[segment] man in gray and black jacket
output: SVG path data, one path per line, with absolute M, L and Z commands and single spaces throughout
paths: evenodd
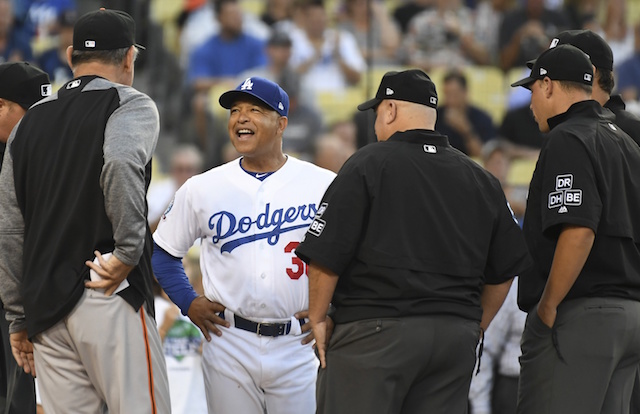
M 167 376 L 161 343 L 153 317 L 152 274 L 150 262 L 152 244 L 146 218 L 146 195 L 151 173 L 151 161 L 159 131 L 158 111 L 150 98 L 132 88 L 135 60 L 139 47 L 134 42 L 134 20 L 126 13 L 102 9 L 82 16 L 75 25 L 73 43 L 66 53 L 75 78 L 62 86 L 58 92 L 31 108 L 10 136 L 0 179 L 0 244 L 0 269 L 0 292 L 11 322 L 10 331 L 14 355 L 25 371 L 38 374 L 40 392 L 45 412 L 117 412 L 164 413 L 170 411 Z

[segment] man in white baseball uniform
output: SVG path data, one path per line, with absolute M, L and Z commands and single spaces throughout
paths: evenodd
M 173 201 L 161 219 L 154 237 L 153 267 L 157 278 L 170 297 L 203 332 L 207 340 L 203 348 L 203 363 L 208 409 L 211 413 L 302 414 L 315 412 L 315 385 L 318 363 L 310 344 L 309 326 L 305 321 L 308 305 L 308 284 L 306 265 L 293 253 L 315 215 L 322 195 L 334 177 L 334 173 L 282 153 L 282 135 L 287 125 L 289 102 L 287 95 L 276 83 L 255 76 L 247 79 L 236 88 L 221 95 L 219 103 L 230 111 L 228 130 L 231 142 L 242 157 L 189 179 L 177 192 Z M 201 244 L 201 264 L 205 296 L 197 296 L 189 284 L 180 260 L 198 238 Z

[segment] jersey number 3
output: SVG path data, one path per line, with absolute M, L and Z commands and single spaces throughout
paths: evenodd
M 307 275 L 307 265 L 294 253 L 291 259 L 293 268 L 287 268 L 286 271 L 287 275 L 292 279 L 297 280 L 304 274 Z M 300 244 L 296 241 L 291 241 L 293 242 L 288 243 L 284 249 L 284 253 L 292 253 L 295 248 Z

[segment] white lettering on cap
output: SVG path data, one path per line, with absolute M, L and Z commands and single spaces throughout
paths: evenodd
M 86 48 L 95 48 L 96 46 L 96 42 L 93 40 L 86 40 L 85 43 L 84 42 Z
M 430 103 L 434 105 L 438 104 L 437 103 L 437 98 L 435 97 L 430 97 Z
M 546 69 L 542 68 L 540 68 L 540 75 L 546 75 L 548 73 Z
M 385 92 L 387 96 L 389 95 L 393 95 L 395 93 L 392 89 L 387 87 L 386 90 L 386 92 Z
M 584 75 L 584 79 L 585 81 L 589 81 L 589 83 L 592 79 L 592 75 L 588 73 L 585 73 Z
M 559 39 L 558 38 L 554 38 L 554 40 L 553 38 L 549 47 L 550 49 L 556 47 L 558 45 L 559 41 Z
M 280 103 L 279 101 L 278 107 L 280 110 L 284 110 L 284 106 L 281 101 Z
M 41 87 L 41 96 L 46 97 L 51 95 L 52 93 L 52 88 L 51 84 L 42 84 Z
M 251 80 L 251 78 L 247 78 L 241 86 L 240 90 L 252 90 L 253 84 Z

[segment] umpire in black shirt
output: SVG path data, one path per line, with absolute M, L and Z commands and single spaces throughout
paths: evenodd
M 325 194 L 316 216 L 296 253 L 309 264 L 310 318 L 322 367 L 319 372 L 317 393 L 318 413 L 466 413 L 468 392 L 481 328 L 486 328 L 505 298 L 513 277 L 528 265 L 529 259 L 521 232 L 513 217 L 498 181 L 465 155 L 450 146 L 447 137 L 435 132 L 437 96 L 434 84 L 420 69 L 401 72 L 388 72 L 383 78 L 375 98 L 358 106 L 360 110 L 374 109 L 376 113 L 375 130 L 379 142 L 365 147 L 349 159 Z M 333 336 L 328 328 L 326 316 L 330 300 L 335 307 Z
M 631 391 L 640 361 L 640 197 L 640 147 L 614 123 L 614 115 L 590 98 L 594 71 L 588 57 L 578 48 L 566 44 L 551 48 L 542 53 L 532 66 L 530 76 L 511 85 L 529 88 L 532 94 L 531 107 L 541 132 L 548 133 L 531 181 L 524 222 L 524 234 L 535 265 L 520 276 L 518 301 L 520 308 L 529 313 L 523 335 L 518 404 L 518 414 L 613 414 L 628 413 Z
M 592 94 L 592 98 L 615 114 L 615 124 L 630 136 L 640 146 L 640 117 L 625 110 L 626 106 L 620 95 L 611 95 L 615 84 L 613 68 L 613 54 L 611 48 L 601 36 L 590 30 L 568 30 L 560 33 L 552 39 L 550 48 L 563 44 L 570 44 L 580 49 L 588 55 L 594 68 L 594 74 Z M 637 375 L 633 393 L 631 413 L 640 413 L 640 371 Z
M 560 33 L 552 39 L 550 48 L 567 43 L 578 48 L 588 55 L 594 68 L 594 75 L 592 91 L 592 98 L 615 114 L 615 124 L 630 136 L 640 146 L 640 117 L 625 110 L 626 106 L 620 95 L 611 95 L 615 85 L 613 69 L 613 54 L 611 48 L 603 38 L 591 30 L 568 30 Z

